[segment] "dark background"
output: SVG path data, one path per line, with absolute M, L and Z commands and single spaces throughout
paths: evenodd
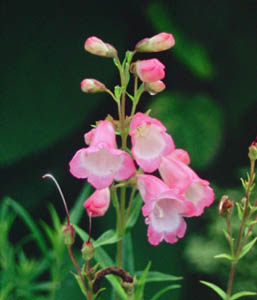
M 215 223 L 217 202 L 223 192 L 239 190 L 239 180 L 248 165 L 247 153 L 249 145 L 257 134 L 256 117 L 255 61 L 257 48 L 255 35 L 256 19 L 255 1 L 203 1 L 134 1 L 0 1 L 1 72 L 0 95 L 0 166 L 1 182 L 0 197 L 8 195 L 24 206 L 35 218 L 48 220 L 48 202 L 53 202 L 63 218 L 64 214 L 54 187 L 42 180 L 41 176 L 47 172 L 53 173 L 63 188 L 70 208 L 84 183 L 72 177 L 68 170 L 68 163 L 77 149 L 83 147 L 83 135 L 96 120 L 103 119 L 109 113 L 116 117 L 116 108 L 110 97 L 104 94 L 92 95 L 83 94 L 80 90 L 80 81 L 85 78 L 95 78 L 103 82 L 110 88 L 119 83 L 118 74 L 110 59 L 97 57 L 85 52 L 83 47 L 86 37 L 94 35 L 116 46 L 121 60 L 127 48 L 132 50 L 135 44 L 144 37 L 149 37 L 163 31 L 173 33 L 176 41 L 175 47 L 165 53 L 138 55 L 138 59 L 156 57 L 166 65 L 166 92 L 153 97 L 145 94 L 140 104 L 142 112 L 152 107 L 152 115 L 160 119 L 172 135 L 177 146 L 185 148 L 191 156 L 191 164 L 202 177 L 210 181 L 216 192 L 216 201 L 206 214 L 199 218 L 189 220 L 187 236 L 175 245 L 162 244 L 157 247 L 149 246 L 146 236 L 146 228 L 141 217 L 135 231 L 132 232 L 135 243 L 136 268 L 142 270 L 152 260 L 152 269 L 184 276 L 182 291 L 173 294 L 175 299 L 197 299 L 200 293 L 206 299 L 217 299 L 212 291 L 199 284 L 199 279 L 213 280 L 225 286 L 218 273 L 209 275 L 206 270 L 196 267 L 190 257 L 190 242 L 198 235 L 207 236 L 209 223 Z M 95 237 L 112 225 L 113 209 L 104 218 L 95 222 Z M 14 240 L 23 234 L 24 229 L 18 225 L 13 236 Z M 154 291 L 158 291 L 158 284 L 151 287 Z M 147 297 L 154 293 L 149 288 Z

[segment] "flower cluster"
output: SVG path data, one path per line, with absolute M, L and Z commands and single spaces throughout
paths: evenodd
M 174 243 L 186 233 L 186 223 L 183 217 L 190 217 L 199 216 L 204 212 L 204 208 L 210 206 L 214 200 L 214 194 L 209 182 L 201 178 L 189 167 L 190 159 L 188 153 L 182 149 L 177 149 L 171 136 L 167 133 L 164 125 L 158 120 L 144 113 L 139 112 L 135 113 L 135 108 L 142 92 L 146 91 L 153 95 L 165 89 L 165 84 L 161 81 L 165 76 L 165 67 L 157 58 L 145 60 L 139 60 L 132 63 L 127 59 L 128 68 L 125 69 L 143 82 L 132 97 L 133 106 L 132 113 L 128 117 L 122 109 L 120 103 L 121 101 L 117 92 L 113 93 L 105 87 L 105 85 L 94 79 L 84 79 L 81 84 L 82 91 L 89 93 L 102 91 L 109 92 L 118 104 L 119 112 L 119 121 L 115 120 L 109 117 L 104 120 L 98 121 L 95 128 L 86 133 L 84 137 L 87 146 L 77 151 L 70 162 L 70 171 L 73 176 L 87 180 L 96 190 L 84 203 L 89 216 L 95 217 L 104 215 L 110 205 L 110 187 L 114 185 L 115 181 L 134 182 L 144 202 L 142 212 L 148 227 L 148 240 L 153 245 L 157 245 L 163 240 L 169 243 Z M 166 50 L 172 47 L 175 43 L 172 35 L 167 33 L 161 33 L 153 37 L 144 39 L 137 44 L 133 52 L 129 52 L 131 60 L 135 52 L 156 52 Z M 96 55 L 114 58 L 117 64 L 117 50 L 112 46 L 95 37 L 89 37 L 85 43 L 85 49 L 91 53 Z M 119 133 L 125 142 L 119 150 L 117 146 L 116 137 Z M 131 149 L 127 149 L 126 139 L 130 135 Z M 121 79 L 125 72 L 119 64 Z M 120 86 L 125 98 L 124 88 L 124 86 Z M 153 175 L 157 170 L 160 177 Z

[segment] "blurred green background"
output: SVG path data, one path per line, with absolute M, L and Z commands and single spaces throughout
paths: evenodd
M 184 277 L 181 290 L 159 299 L 199 299 L 199 295 L 205 299 L 218 299 L 211 290 L 199 284 L 199 279 L 212 280 L 223 286 L 228 266 L 224 264 L 224 274 L 218 272 L 220 265 L 213 261 L 213 255 L 218 254 L 222 244 L 222 220 L 217 220 L 217 201 L 223 193 L 233 192 L 237 200 L 241 198 L 239 177 L 243 175 L 248 165 L 247 150 L 257 133 L 257 107 L 255 81 L 255 62 L 257 46 L 255 34 L 256 22 L 255 1 L 206 1 L 202 0 L 192 1 L 91 1 L 0 1 L 1 76 L 0 95 L 0 168 L 1 180 L 0 199 L 8 195 L 24 206 L 37 219 L 49 220 L 48 203 L 52 201 L 62 218 L 64 213 L 55 188 L 41 179 L 42 175 L 49 172 L 55 175 L 63 189 L 70 208 L 84 184 L 69 174 L 68 164 L 75 151 L 84 146 L 83 135 L 96 120 L 103 119 L 109 112 L 116 118 L 116 107 L 108 95 L 87 95 L 80 92 L 80 81 L 85 78 L 96 78 L 111 88 L 118 83 L 119 78 L 111 60 L 94 56 L 85 52 L 83 47 L 86 37 L 94 35 L 116 46 L 122 59 L 126 49 L 132 50 L 135 44 L 144 37 L 149 37 L 163 31 L 173 33 L 176 41 L 175 47 L 165 53 L 138 55 L 138 59 L 156 57 L 166 65 L 166 92 L 153 97 L 145 94 L 140 104 L 141 111 L 152 108 L 152 115 L 160 119 L 173 137 L 177 147 L 185 148 L 191 156 L 191 164 L 202 177 L 210 181 L 216 192 L 216 202 L 202 217 L 188 220 L 188 231 L 186 237 L 175 245 L 162 244 L 155 248 L 147 243 L 146 228 L 142 216 L 132 234 L 135 244 L 137 269 L 143 269 L 148 261 L 152 260 L 152 269 Z M 112 208 L 105 217 L 94 222 L 94 237 L 113 224 L 114 213 Z M 14 242 L 26 233 L 26 229 L 17 221 L 14 225 L 10 239 Z M 59 299 L 69 299 L 69 288 L 77 289 L 73 278 L 68 278 L 69 284 L 63 284 Z M 157 284 L 148 287 L 146 299 L 159 288 Z M 27 255 L 36 256 L 32 248 Z M 87 228 L 86 214 L 82 224 Z M 221 243 L 214 243 L 219 240 L 218 231 L 221 236 Z M 214 225 L 220 222 L 221 227 L 217 229 Z M 257 284 L 253 278 L 251 287 Z

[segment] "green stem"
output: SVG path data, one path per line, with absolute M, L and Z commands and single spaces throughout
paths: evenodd
M 231 295 L 233 282 L 236 269 L 238 261 L 237 260 L 243 248 L 244 244 L 247 240 L 246 235 L 242 241 L 243 234 L 243 230 L 247 219 L 247 215 L 249 204 L 251 189 L 251 187 L 253 183 L 254 175 L 255 161 L 251 160 L 250 161 L 250 173 L 249 180 L 246 191 L 246 198 L 243 216 L 240 226 L 239 233 L 234 253 L 236 254 L 234 256 L 232 252 L 232 254 L 236 261 L 232 262 L 228 280 L 227 289 L 227 300 L 229 300 L 229 299 Z
M 135 195 L 136 191 L 137 193 L 137 189 L 135 186 L 132 190 L 130 197 L 130 198 L 126 214 L 125 219 L 125 226 L 127 223 L 128 219 L 130 215 L 133 202 Z
M 80 268 L 75 258 L 72 250 L 72 246 L 68 246 L 67 249 L 68 247 L 68 252 L 71 259 L 81 280 L 86 296 L 86 299 L 90 300 L 92 299 L 91 295 L 87 289 L 84 278 L 82 275 Z

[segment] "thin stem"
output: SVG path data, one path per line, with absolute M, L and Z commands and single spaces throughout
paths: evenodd
M 237 241 L 235 248 L 235 255 L 232 254 L 236 261 L 232 262 L 227 286 L 227 300 L 229 300 L 229 299 L 231 295 L 233 282 L 236 269 L 238 261 L 237 260 L 243 248 L 244 244 L 247 240 L 247 236 L 248 236 L 250 231 L 249 230 L 251 226 L 248 229 L 248 231 L 242 242 L 243 233 L 243 229 L 245 225 L 247 217 L 247 215 L 249 204 L 250 199 L 251 187 L 253 183 L 254 175 L 255 161 L 251 160 L 250 161 L 250 174 L 248 183 L 246 191 L 246 198 L 243 216 L 240 226 L 239 233 Z
M 84 278 L 82 275 L 80 268 L 73 254 L 72 247 L 70 246 L 66 247 L 68 248 L 69 255 L 74 265 L 79 276 L 81 280 L 81 282 L 83 286 L 86 296 L 87 299 L 90 300 L 92 299 L 90 294 L 87 289 Z
M 48 178 L 52 179 L 56 186 L 58 190 L 64 205 L 65 210 L 67 219 L 67 224 L 70 225 L 70 220 L 69 213 L 65 198 L 61 189 L 57 181 L 53 175 L 50 174 L 46 174 L 42 176 L 43 179 Z

